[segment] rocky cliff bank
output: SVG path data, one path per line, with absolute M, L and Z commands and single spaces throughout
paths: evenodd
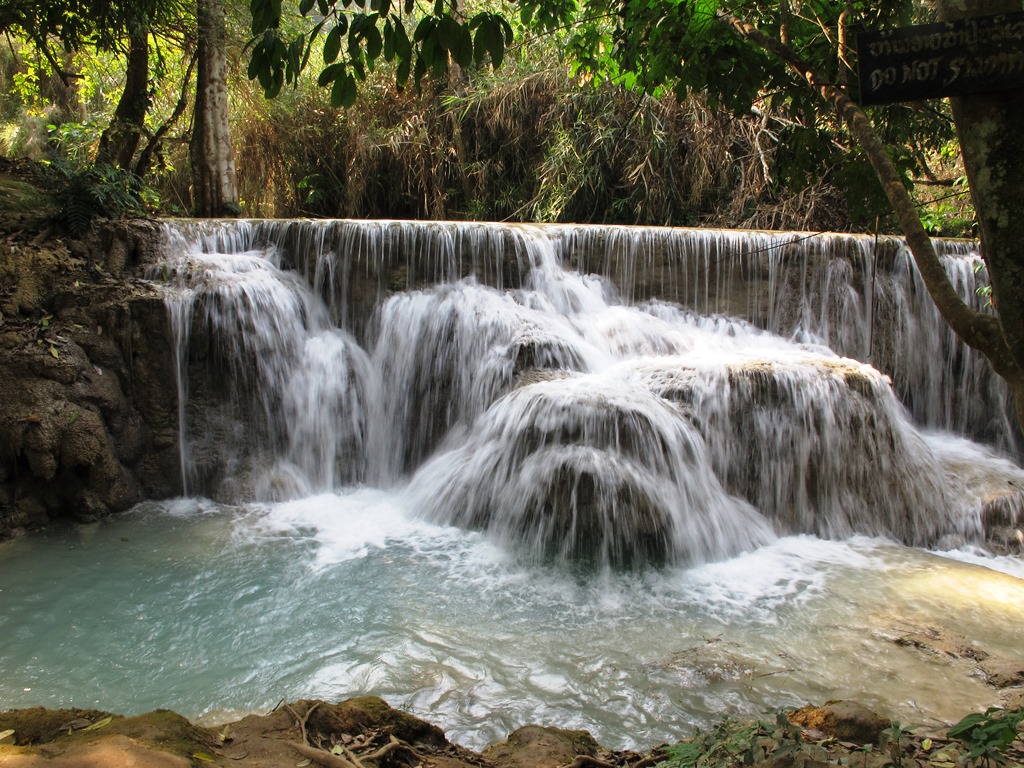
M 144 222 L 98 224 L 82 239 L 64 236 L 43 202 L 31 207 L 32 188 L 0 170 L 0 217 L 0 539 L 44 525 L 52 518 L 67 517 L 86 522 L 127 508 L 145 498 L 167 497 L 180 491 L 177 446 L 177 408 L 173 361 L 164 302 L 153 288 L 137 278 L 141 264 L 154 254 L 157 224 Z

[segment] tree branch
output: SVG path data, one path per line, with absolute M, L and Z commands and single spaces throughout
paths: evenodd
M 770 37 L 753 25 L 733 15 L 719 11 L 716 20 L 782 61 L 824 99 L 835 107 L 871 164 L 895 213 L 919 271 L 936 306 L 944 320 L 964 343 L 982 352 L 992 363 L 997 372 L 1003 374 L 1015 369 L 997 317 L 978 311 L 967 305 L 954 288 L 921 223 L 912 199 L 868 117 L 843 90 L 826 81 L 791 48 Z

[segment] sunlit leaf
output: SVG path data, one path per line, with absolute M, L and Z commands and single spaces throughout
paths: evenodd
M 112 716 L 108 716 L 90 725 L 83 729 L 83 731 L 91 731 L 100 729 L 108 725 L 112 722 L 113 718 Z

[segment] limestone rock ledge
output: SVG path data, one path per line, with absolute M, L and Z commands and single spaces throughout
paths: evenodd
M 178 491 L 177 410 L 174 364 L 163 300 L 152 287 L 134 277 L 140 265 L 153 256 L 156 225 L 144 221 L 96 228 L 85 242 L 44 239 L 0 221 L 0 539 L 42 526 L 55 517 L 89 521 L 126 509 L 144 498 L 167 497 Z

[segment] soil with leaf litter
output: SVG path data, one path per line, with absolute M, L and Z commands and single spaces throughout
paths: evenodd
M 281 703 L 272 711 L 213 728 L 200 727 L 168 709 L 126 718 L 94 710 L 31 708 L 0 713 L 0 768 L 187 768 L 195 766 L 366 768 L 729 768 L 740 765 L 758 768 L 813 768 L 836 765 L 876 768 L 1024 765 L 1024 710 L 996 708 L 969 715 L 945 733 L 923 733 L 890 721 L 853 702 L 831 702 L 819 707 L 810 706 L 747 722 L 727 719 L 682 741 L 641 752 L 604 750 L 588 733 L 528 724 L 479 754 L 449 742 L 439 727 L 389 706 L 377 697 L 360 697 L 333 704 L 315 699 Z

